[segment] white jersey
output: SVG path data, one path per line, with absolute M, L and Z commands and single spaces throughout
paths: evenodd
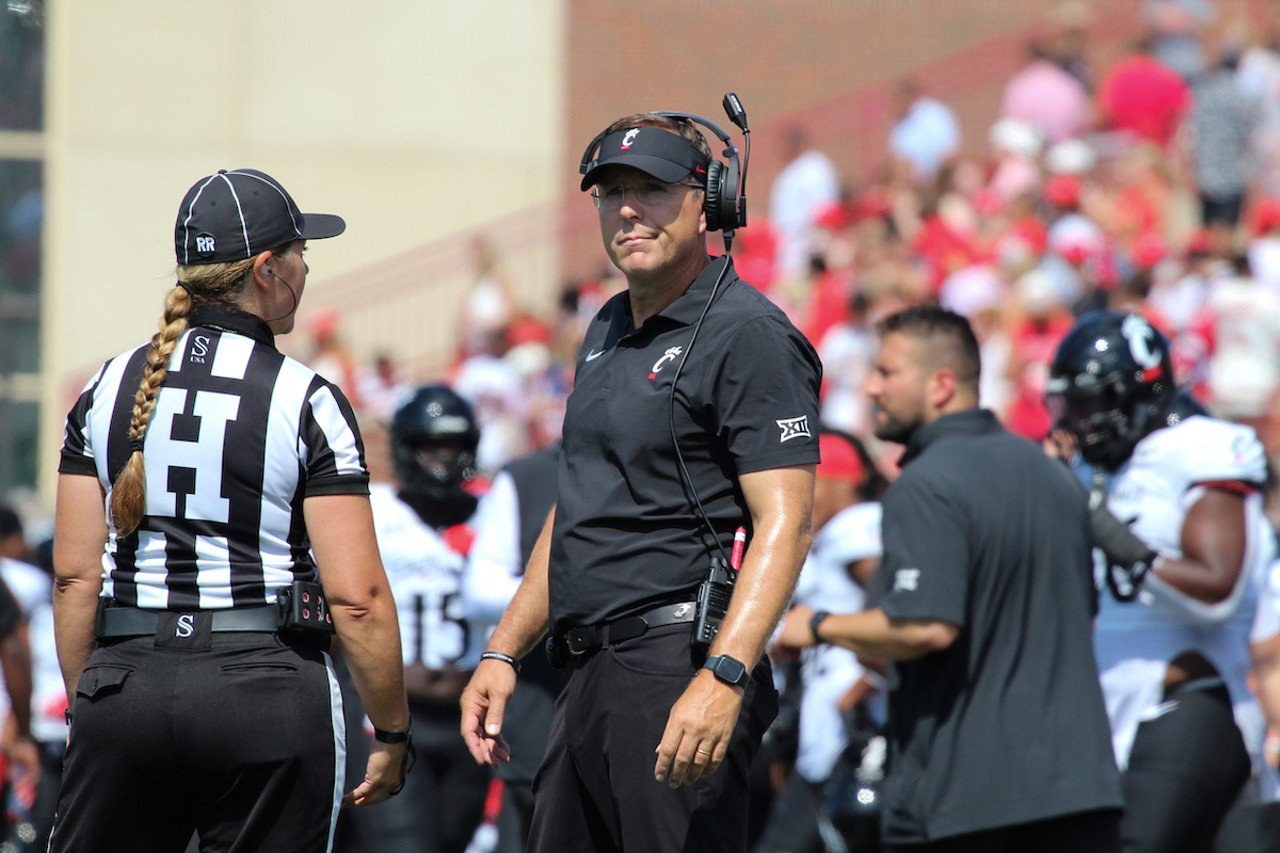
M 865 608 L 864 590 L 850 578 L 847 566 L 855 561 L 881 555 L 881 505 L 872 502 L 850 506 L 836 515 L 816 533 L 797 585 L 795 601 L 815 609 L 838 613 L 856 612 Z M 847 744 L 844 720 L 836 703 L 862 676 L 864 669 L 852 651 L 837 646 L 825 645 L 803 651 L 802 659 L 802 692 L 796 771 L 809 782 L 820 783 L 828 779 Z M 882 707 L 877 716 L 883 719 Z M 876 702 L 883 706 L 883 697 Z
M 1103 593 L 1095 630 L 1095 647 L 1118 765 L 1125 768 L 1138 725 L 1160 704 L 1167 663 L 1182 651 L 1197 650 L 1217 668 L 1230 692 L 1237 721 L 1252 756 L 1260 753 L 1263 730 L 1260 712 L 1244 681 L 1249 665 L 1248 637 L 1257 602 L 1257 586 L 1274 556 L 1275 538 L 1263 513 L 1261 492 L 1256 490 L 1246 497 L 1246 550 L 1244 566 L 1234 591 L 1224 603 L 1208 609 L 1162 583 L 1163 595 L 1153 595 L 1151 579 L 1135 602 L 1124 604 Z M 1107 500 L 1109 509 L 1157 552 L 1171 558 L 1181 557 L 1181 533 L 1186 513 L 1213 482 L 1261 484 L 1265 481 L 1264 452 L 1252 429 L 1203 416 L 1192 416 L 1179 424 L 1155 431 L 1137 443 L 1132 458 L 1113 476 Z
M 1270 565 L 1261 584 L 1255 618 L 1251 634 L 1251 642 L 1257 643 L 1267 639 L 1280 632 L 1280 559 Z
M 1252 629 L 1251 642 L 1258 643 L 1271 638 L 1280 632 L 1280 559 L 1272 563 L 1267 572 L 1265 580 L 1261 585 L 1256 614 Z M 1280 801 L 1280 775 L 1274 770 L 1261 774 L 1260 797 L 1263 802 L 1271 802 Z
M 67 704 L 64 682 L 58 662 L 53 629 L 52 604 L 52 581 L 46 573 L 35 566 L 16 560 L 0 557 L 0 576 L 13 595 L 28 622 L 28 634 L 32 657 L 31 732 L 36 741 L 55 742 L 65 739 L 67 729 L 64 714 Z M 9 712 L 10 706 L 7 690 L 0 689 L 0 718 Z
M 397 496 L 394 487 L 388 484 L 377 484 L 371 487 L 371 500 L 379 548 L 396 603 L 400 627 L 404 664 L 420 663 L 429 669 L 472 669 L 478 662 L 484 638 L 467 620 L 461 594 L 464 557 L 449 547 L 438 532 L 421 520 L 417 513 Z

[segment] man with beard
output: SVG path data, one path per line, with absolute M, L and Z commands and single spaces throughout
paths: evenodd
M 883 501 L 883 559 L 871 590 L 879 605 L 855 614 L 790 614 L 782 638 L 787 645 L 831 643 L 891 662 L 888 728 L 891 772 L 884 787 L 883 834 L 888 849 L 907 851 L 1119 851 L 1117 828 L 1120 790 L 1089 636 L 1094 603 L 1085 494 L 1066 467 L 1047 458 L 1040 448 L 1006 432 L 991 412 L 978 408 L 979 351 L 972 329 L 963 317 L 932 306 L 903 310 L 880 323 L 881 344 L 865 390 L 875 407 L 875 433 L 881 439 L 904 444 L 903 472 Z

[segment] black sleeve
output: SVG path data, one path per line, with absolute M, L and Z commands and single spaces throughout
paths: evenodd
M 58 473 L 73 474 L 97 475 L 94 452 L 89 439 L 88 418 L 96 390 L 106 369 L 105 363 L 95 376 L 84 388 L 67 416 L 64 439 Z
M 937 619 L 961 626 L 965 625 L 971 560 L 970 547 L 970 529 L 964 509 L 953 496 L 946 495 L 920 477 L 906 473 L 892 486 L 885 495 L 883 521 L 884 553 L 874 586 L 880 592 L 879 605 L 891 619 Z
M 762 316 L 749 320 L 732 333 L 718 355 L 718 369 L 712 373 L 713 383 L 710 393 L 719 435 L 732 456 L 738 474 L 818 462 L 818 395 L 822 368 L 816 352 L 796 329 L 780 317 Z
M 355 414 L 348 400 L 337 386 L 317 376 L 313 381 L 304 409 L 300 427 L 301 438 L 306 450 L 303 461 L 306 477 L 305 496 L 341 494 L 369 495 L 369 475 L 365 461 L 364 447 Z

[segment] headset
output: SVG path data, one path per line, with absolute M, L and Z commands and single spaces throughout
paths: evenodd
M 708 231 L 722 230 L 726 256 L 725 262 L 713 285 L 672 378 L 669 397 L 669 427 L 679 473 L 705 528 L 727 567 L 731 563 L 719 535 L 709 519 L 682 455 L 674 422 L 675 394 L 678 381 L 702 324 L 732 263 L 730 256 L 735 230 L 747 224 L 746 193 L 746 177 L 750 154 L 750 132 L 744 107 L 736 94 L 729 92 L 724 95 L 722 105 L 728 117 L 743 132 L 745 153 L 741 160 L 727 132 L 710 120 L 694 114 L 674 111 L 662 111 L 650 114 L 689 121 L 706 127 L 726 145 L 723 155 L 728 165 L 712 158 L 707 168 L 707 184 L 704 194 L 704 210 Z M 585 149 L 580 166 L 580 174 L 584 174 L 593 166 L 598 147 L 608 132 L 608 128 L 597 135 Z
M 717 124 L 699 115 L 675 111 L 657 111 L 649 115 L 685 120 L 705 127 L 725 144 L 722 156 L 726 158 L 727 164 L 712 158 L 708 166 L 704 202 L 707 230 L 722 232 L 728 254 L 736 229 L 747 225 L 746 170 L 750 153 L 750 134 L 745 111 L 736 93 L 725 93 L 722 103 L 728 117 L 744 133 L 745 156 L 740 159 L 738 151 L 727 132 Z M 580 163 L 579 174 L 584 174 L 594 166 L 599 145 L 608 133 L 608 127 L 594 137 L 585 150 Z

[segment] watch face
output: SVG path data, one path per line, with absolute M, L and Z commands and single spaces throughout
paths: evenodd
M 743 663 L 730 657 L 721 655 L 716 659 L 713 671 L 717 676 L 728 683 L 736 685 L 745 680 L 746 671 Z

